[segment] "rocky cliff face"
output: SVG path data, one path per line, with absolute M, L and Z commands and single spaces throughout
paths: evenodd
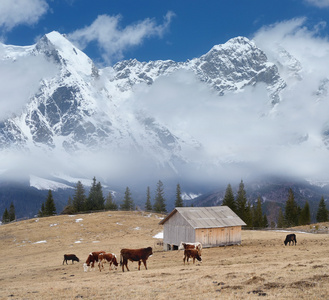
M 266 84 L 270 101 L 277 104 L 280 100 L 280 91 L 286 85 L 279 75 L 277 67 L 272 63 L 268 62 L 265 54 L 246 38 L 240 37 L 233 39 L 222 45 L 214 46 L 207 54 L 186 62 L 162 61 L 140 62 L 136 60 L 122 61 L 111 67 L 99 70 L 87 56 L 73 45 L 63 36 L 55 31 L 46 35 L 35 45 L 14 51 L 6 47 L 6 54 L 1 59 L 11 60 L 14 64 L 16 56 L 42 56 L 55 65 L 58 70 L 53 77 L 42 80 L 39 90 L 26 101 L 26 106 L 19 115 L 9 118 L 0 123 L 0 140 L 2 149 L 15 148 L 31 150 L 31 147 L 40 147 L 50 151 L 54 149 L 62 149 L 67 152 L 73 153 L 78 150 L 108 149 L 112 151 L 134 151 L 142 153 L 158 163 L 173 165 L 177 160 L 184 161 L 185 155 L 182 150 L 187 148 L 196 149 L 202 146 L 196 141 L 176 136 L 167 128 L 152 116 L 138 115 L 129 115 L 129 121 L 126 112 L 119 109 L 120 103 L 132 95 L 134 86 L 141 83 L 152 85 L 160 76 L 167 76 L 180 69 L 193 71 L 199 80 L 208 84 L 210 89 L 215 89 L 219 96 L 229 91 L 238 91 L 247 86 L 262 83 Z

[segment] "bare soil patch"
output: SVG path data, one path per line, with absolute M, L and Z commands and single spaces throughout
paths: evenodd
M 283 241 L 287 233 L 270 231 L 242 231 L 242 245 L 204 249 L 202 253 L 203 263 L 183 265 L 183 251 L 164 252 L 153 237 L 163 229 L 159 224 L 161 215 L 136 212 L 103 212 L 98 213 L 69 216 L 65 215 L 45 218 L 27 220 L 0 226 L 0 299 L 159 299 L 180 299 L 184 294 L 184 298 L 203 299 L 284 299 L 288 298 L 311 299 L 329 299 L 329 261 L 328 257 L 329 243 L 329 234 L 297 233 L 297 246 L 284 246 Z M 103 250 L 119 255 L 121 248 L 138 248 L 152 246 L 155 254 L 148 259 L 148 271 L 141 265 L 141 271 L 137 270 L 138 264 L 129 262 L 130 272 L 122 272 L 121 268 L 109 271 L 108 264 L 101 273 L 96 267 L 94 271 L 83 272 L 83 263 L 91 251 Z M 75 253 L 80 259 L 80 263 L 62 264 L 64 253 Z

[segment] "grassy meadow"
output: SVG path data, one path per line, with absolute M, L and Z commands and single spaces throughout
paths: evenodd
M 0 299 L 164 299 L 217 299 L 286 299 L 290 298 L 309 299 L 329 299 L 329 234 L 297 233 L 297 246 L 284 246 L 283 241 L 287 233 L 272 231 L 242 231 L 242 245 L 203 249 L 202 254 L 203 262 L 183 265 L 183 251 L 174 251 L 164 252 L 154 236 L 163 230 L 162 226 L 158 225 L 161 215 L 138 212 L 122 212 L 103 212 L 70 216 L 66 215 L 25 220 L 0 226 Z M 130 272 L 122 272 L 121 268 L 110 270 L 107 263 L 104 271 L 100 272 L 97 267 L 92 271 L 84 272 L 83 264 L 90 252 L 102 250 L 119 255 L 121 248 L 138 248 L 152 246 L 154 255 L 148 259 L 148 271 L 141 265 L 141 271 L 137 270 L 138 263 L 128 262 Z M 77 255 L 80 259 L 79 263 L 62 264 L 64 253 Z

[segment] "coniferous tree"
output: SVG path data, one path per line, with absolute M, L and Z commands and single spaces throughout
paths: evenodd
M 8 223 L 10 222 L 9 213 L 6 207 L 2 217 L 2 222 L 3 224 Z
M 223 201 L 222 206 L 228 206 L 232 211 L 236 213 L 236 205 L 232 188 L 230 184 L 227 185 L 229 186 L 227 186 Z
M 262 226 L 263 228 L 267 228 L 269 226 L 266 214 L 264 214 L 263 217 L 263 221 Z
M 113 199 L 112 193 L 110 191 L 106 199 L 105 205 L 105 209 L 108 210 L 118 210 L 118 206 Z
M 176 194 L 175 207 L 181 207 L 185 206 L 183 204 L 183 200 L 181 196 L 181 191 L 180 184 L 177 184 L 176 189 Z
M 322 196 L 320 201 L 319 206 L 316 217 L 317 222 L 327 222 L 328 220 L 328 211 L 326 207 L 325 201 L 323 196 Z
M 75 192 L 73 198 L 73 207 L 75 212 L 81 212 L 85 210 L 86 210 L 85 205 L 86 199 L 84 187 L 80 180 L 78 181 L 75 188 Z
M 15 208 L 13 202 L 11 202 L 9 210 L 9 220 L 10 222 L 15 220 L 16 218 L 15 212 Z
M 100 182 L 98 182 L 96 186 L 95 193 L 95 198 L 96 208 L 97 210 L 101 210 L 104 209 L 104 204 L 105 200 L 103 195 L 102 186 Z
M 160 179 L 157 184 L 156 194 L 154 204 L 154 211 L 158 213 L 166 213 L 166 207 L 164 195 L 164 189 L 163 184 Z
M 47 198 L 45 202 L 44 208 L 45 212 L 45 216 L 51 216 L 56 214 L 56 209 L 54 200 L 52 194 L 52 192 L 49 188 Z
M 92 185 L 90 189 L 88 197 L 85 203 L 86 205 L 87 210 L 100 210 L 104 209 L 104 200 L 101 183 L 99 181 L 97 184 L 96 179 L 94 176 L 93 180 Z
M 145 207 L 145 211 L 152 211 L 151 197 L 150 192 L 150 188 L 148 185 L 147 190 L 146 200 Z
M 285 223 L 284 216 L 282 209 L 283 208 L 280 208 L 278 216 L 277 224 L 277 228 L 282 228 L 286 227 Z
M 301 211 L 299 218 L 299 224 L 302 225 L 307 225 L 311 224 L 311 218 L 310 209 L 308 201 L 306 201 L 305 205 Z
M 246 223 L 247 219 L 247 203 L 246 192 L 244 188 L 244 184 L 242 180 L 241 180 L 237 194 L 236 203 L 236 212 L 239 217 Z
M 126 187 L 124 199 L 123 204 L 121 206 L 121 210 L 127 210 L 125 211 L 134 210 L 134 204 L 129 187 Z
M 41 207 L 38 213 L 38 217 L 42 217 L 46 216 L 45 207 L 44 201 L 41 205 Z
M 294 194 L 291 188 L 289 190 L 288 200 L 286 201 L 285 214 L 285 222 L 288 227 L 297 226 L 298 224 L 299 208 L 296 203 L 294 198 Z
M 253 218 L 251 204 L 248 200 L 245 211 L 245 220 L 244 220 L 246 224 L 246 226 L 250 228 L 251 227 L 253 226 Z
M 74 214 L 76 212 L 74 208 L 72 198 L 69 196 L 67 204 L 64 208 L 62 212 L 60 213 L 63 214 Z
M 256 206 L 254 206 L 253 211 L 253 227 L 258 228 L 263 227 L 263 217 L 261 203 L 261 199 L 262 198 L 258 197 Z

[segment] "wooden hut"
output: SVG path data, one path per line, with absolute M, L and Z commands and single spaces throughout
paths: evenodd
M 239 244 L 241 244 L 241 227 L 246 225 L 228 206 L 216 206 L 214 207 L 177 207 L 162 220 L 159 224 L 164 225 L 163 232 L 163 236 L 164 250 L 173 250 L 177 249 L 181 242 L 201 242 L 204 247 L 212 247 Z

